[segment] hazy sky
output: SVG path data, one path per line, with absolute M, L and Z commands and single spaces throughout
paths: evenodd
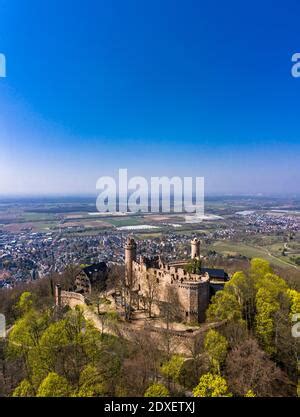
M 129 175 L 162 176 L 205 176 L 206 192 L 227 193 L 300 193 L 300 80 L 291 76 L 291 54 L 300 52 L 299 1 L 254 0 L 250 2 L 234 1 L 119 0 L 95 1 L 58 0 L 38 1 L 0 0 L 0 52 L 7 56 L 7 78 L 0 78 L 0 194 L 35 193 L 94 193 L 97 177 L 116 174 L 119 168 L 128 168 Z

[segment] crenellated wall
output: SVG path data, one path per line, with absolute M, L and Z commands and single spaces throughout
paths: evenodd
M 61 306 L 61 307 L 68 306 L 71 308 L 73 308 L 78 305 L 85 305 L 85 299 L 83 295 L 75 292 L 60 290 L 60 301 L 59 298 L 56 298 L 56 305 Z
M 159 261 L 157 268 L 149 267 L 143 262 L 132 261 L 132 273 L 135 278 L 135 287 L 142 295 L 147 293 L 147 278 L 156 281 L 158 297 L 158 301 L 170 301 L 170 297 L 174 298 L 171 301 L 178 306 L 178 310 L 183 320 L 189 322 L 201 322 L 205 320 L 205 312 L 208 306 L 210 297 L 209 284 L 209 278 L 208 274 L 200 275 L 188 273 L 180 264 L 167 265 Z

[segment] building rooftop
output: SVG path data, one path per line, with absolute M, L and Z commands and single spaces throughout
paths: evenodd
M 224 280 L 226 280 L 228 279 L 228 275 L 223 269 L 205 268 L 201 268 L 201 273 L 208 273 L 211 278 L 216 278 Z

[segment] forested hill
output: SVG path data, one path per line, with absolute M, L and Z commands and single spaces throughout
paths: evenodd
M 57 282 L 67 286 L 73 271 L 69 268 L 62 276 L 45 279 L 11 290 L 0 290 L 0 304 L 7 317 L 9 329 L 7 338 L 1 340 L 0 396 L 171 396 L 182 396 L 192 392 L 194 396 L 206 397 L 225 396 L 296 396 L 298 383 L 298 359 L 300 351 L 299 328 L 293 318 L 300 313 L 300 293 L 274 272 L 267 261 L 260 259 L 253 259 L 248 270 L 236 272 L 222 290 L 213 297 L 207 312 L 207 321 L 227 323 L 216 329 L 207 331 L 202 338 L 196 339 L 188 346 L 189 355 L 177 354 L 168 334 L 158 343 L 152 339 L 147 329 L 136 331 L 130 339 L 124 338 L 118 330 L 123 319 L 115 312 L 101 314 L 98 319 L 103 321 L 102 331 L 94 327 L 93 323 L 87 320 L 81 309 L 58 308 L 54 306 L 53 287 Z M 97 315 L 97 307 L 92 300 L 88 307 Z

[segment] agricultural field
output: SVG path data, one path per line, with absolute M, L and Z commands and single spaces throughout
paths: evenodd
M 196 235 L 202 240 L 202 248 L 207 251 L 213 251 L 226 257 L 240 259 L 244 257 L 248 259 L 255 257 L 262 257 L 279 267 L 300 270 L 300 204 L 298 200 L 246 197 L 212 197 L 207 199 L 205 205 L 205 219 L 196 223 L 186 223 L 184 214 L 172 213 L 142 213 L 138 214 L 110 213 L 97 213 L 94 198 L 75 198 L 21 199 L 9 201 L 0 201 L 0 231 L 13 234 L 26 233 L 57 233 L 63 237 L 78 236 L 82 237 L 95 236 L 104 232 L 134 234 L 137 239 L 150 239 L 163 238 L 169 235 L 175 236 L 179 239 L 189 239 Z
M 236 257 L 243 256 L 249 259 L 256 257 L 263 258 L 269 261 L 272 265 L 280 267 L 288 267 L 298 269 L 300 272 L 300 268 L 291 261 L 288 256 L 282 256 L 282 252 L 283 244 L 279 243 L 268 246 L 256 246 L 249 243 L 238 242 L 230 241 L 216 241 L 209 246 L 208 249 L 213 250 L 224 255 L 231 257 Z

